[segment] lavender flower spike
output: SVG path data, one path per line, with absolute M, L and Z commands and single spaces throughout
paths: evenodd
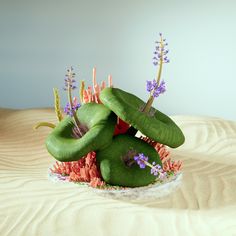
M 150 173 L 157 177 L 158 178 L 162 180 L 165 178 L 166 178 L 167 174 L 162 168 L 161 165 L 157 164 L 154 161 L 151 165 L 148 161 L 148 157 L 143 154 L 144 153 L 139 153 L 138 155 L 134 156 L 134 159 L 141 169 L 143 169 L 147 166 L 151 168 L 151 169 Z
M 168 43 L 166 43 L 166 39 L 164 39 L 163 40 L 162 35 L 161 33 L 159 34 L 161 39 L 162 40 L 154 42 L 158 45 L 155 48 L 154 54 L 153 61 L 154 66 L 161 65 L 159 64 L 165 63 L 169 63 L 169 60 L 167 56 L 166 55 L 168 54 L 169 50 L 164 47 L 168 46 Z
M 73 90 L 77 87 L 73 84 L 76 82 L 74 78 L 75 78 L 75 72 L 74 74 L 73 69 L 71 66 L 71 68 L 67 70 L 67 74 L 64 76 L 66 76 L 64 80 L 65 84 L 65 87 L 62 89 L 67 90 L 68 90 L 68 88 L 72 89 Z
M 163 64 L 167 63 L 171 62 L 170 61 L 167 55 L 169 52 L 169 50 L 165 47 L 169 44 L 167 43 L 165 37 L 164 39 L 162 33 L 159 33 L 160 39 L 154 43 L 156 44 L 153 58 L 153 64 L 158 67 L 157 76 L 155 80 L 155 82 L 147 81 L 146 88 L 147 90 L 150 94 L 149 98 L 144 107 L 142 110 L 142 112 L 147 113 L 149 112 L 152 106 L 154 99 L 166 91 L 165 84 L 165 83 L 163 80 L 160 84 L 162 71 L 163 67 Z M 156 86 L 155 84 L 156 82 Z

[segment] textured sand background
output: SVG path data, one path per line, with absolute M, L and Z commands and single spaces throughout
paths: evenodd
M 54 111 L 49 109 L 25 110 L 0 110 L 0 235 L 28 236 L 37 235 L 72 235 L 89 236 L 94 235 L 98 236 L 127 235 L 143 236 L 156 235 L 236 235 L 236 123 L 215 118 L 179 116 L 172 117 L 182 128 L 186 137 L 186 142 L 182 147 L 172 151 L 172 158 L 184 160 L 184 171 L 183 182 L 180 188 L 170 196 L 156 201 L 134 203 L 104 198 L 94 194 L 86 188 L 71 184 L 57 184 L 47 180 L 47 169 L 55 161 L 47 152 L 44 145 L 44 140 L 51 129 L 43 127 L 37 131 L 33 131 L 32 127 L 36 122 L 43 121 L 56 122 Z

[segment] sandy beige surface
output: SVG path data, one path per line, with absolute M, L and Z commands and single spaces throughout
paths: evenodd
M 71 184 L 57 184 L 47 180 L 47 168 L 55 161 L 47 152 L 44 145 L 44 140 L 51 129 L 43 127 L 37 131 L 33 131 L 32 127 L 36 122 L 43 121 L 56 122 L 54 111 L 49 109 L 27 110 L 16 111 L 1 109 L 0 114 L 0 236 L 11 235 L 17 236 L 52 235 L 109 236 L 118 235 L 146 236 L 153 235 L 236 235 L 236 123 L 215 118 L 179 116 L 173 117 L 183 130 L 186 137 L 186 142 L 182 147 L 172 151 L 172 156 L 176 159 L 181 159 L 184 163 L 184 173 L 182 185 L 177 191 L 164 199 L 135 203 L 104 198 L 94 194 L 83 187 Z

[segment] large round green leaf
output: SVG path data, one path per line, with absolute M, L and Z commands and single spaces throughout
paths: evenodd
M 117 118 L 116 119 L 116 115 L 103 105 L 94 103 L 88 103 L 79 108 L 77 112 L 77 116 L 79 120 L 82 125 L 87 127 L 88 131 L 81 138 L 77 139 L 72 136 L 72 131 L 74 124 L 72 118 L 68 116 L 61 121 L 49 135 L 46 140 L 46 146 L 50 154 L 60 161 L 66 162 L 67 161 L 74 161 L 78 160 L 89 152 L 104 148 L 111 143 Z
M 113 185 L 132 187 L 136 187 L 143 186 L 147 185 L 151 183 L 155 180 L 155 176 L 150 173 L 151 168 L 146 166 L 145 170 L 140 168 L 133 159 L 134 155 L 139 153 L 143 153 L 144 155 L 149 157 L 149 163 L 155 162 L 158 164 L 162 165 L 159 155 L 153 147 L 142 140 L 128 135 L 119 135 L 114 137 L 112 143 L 105 149 L 98 151 L 96 157 L 97 161 L 100 165 L 101 174 L 106 183 Z
M 156 141 L 174 148 L 179 146 L 183 144 L 185 139 L 183 134 L 179 127 L 175 124 L 173 120 L 166 115 L 162 113 L 154 108 L 153 107 L 149 113 L 142 112 L 143 107 L 145 106 L 145 102 L 140 99 L 134 95 L 117 88 L 105 88 L 100 95 L 100 99 L 103 103 L 106 106 L 119 116 L 121 119 L 130 124 L 135 128 L 140 131 L 145 135 Z

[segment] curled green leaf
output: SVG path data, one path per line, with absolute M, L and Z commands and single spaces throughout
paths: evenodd
M 142 140 L 128 135 L 119 135 L 114 137 L 112 143 L 105 149 L 98 151 L 96 156 L 97 160 L 100 165 L 101 174 L 106 183 L 113 185 L 132 187 L 138 187 L 147 185 L 153 182 L 156 177 L 150 174 L 150 168 L 140 169 L 140 168 L 133 159 L 134 156 L 139 153 L 143 153 L 144 155 L 149 157 L 149 163 L 156 162 L 156 164 L 162 165 L 159 155 L 153 147 Z
M 145 102 L 140 99 L 134 95 L 117 88 L 105 88 L 100 95 L 100 99 L 102 103 L 114 112 L 119 117 L 126 122 L 132 125 L 136 129 L 140 131 L 145 135 L 158 142 L 169 146 L 175 148 L 183 144 L 185 139 L 183 134 L 181 130 L 175 123 L 171 118 L 154 108 L 152 107 L 149 113 L 143 112 L 143 108 L 145 107 Z
M 70 161 L 74 161 L 78 160 L 89 152 L 98 150 L 106 147 L 111 143 L 115 125 L 116 123 L 116 115 L 103 105 L 102 104 L 88 103 L 79 108 L 76 114 L 82 126 L 88 130 L 81 138 L 76 139 L 73 135 L 73 128 L 75 127 L 72 118 L 68 116 L 61 121 L 47 138 L 46 141 L 46 146 L 50 154 L 58 160 L 63 162 Z

